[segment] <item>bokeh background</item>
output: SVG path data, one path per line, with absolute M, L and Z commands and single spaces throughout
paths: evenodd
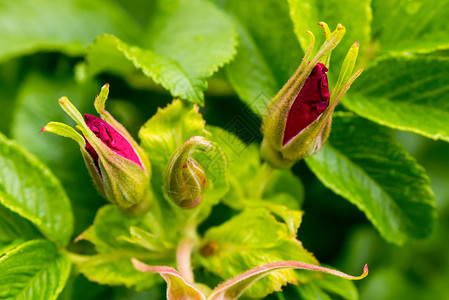
M 99 34 L 112 33 L 127 41 L 139 39 L 127 24 L 120 25 L 123 20 L 108 8 L 108 3 L 144 28 L 151 16 L 154 1 L 135 0 L 97 1 L 93 4 L 71 0 L 68 6 L 47 0 L 0 0 L 0 132 L 17 141 L 50 167 L 61 180 L 71 199 L 76 219 L 75 235 L 81 233 L 92 221 L 98 208 L 105 203 L 92 187 L 77 147 L 72 141 L 54 136 L 39 134 L 39 130 L 49 121 L 69 121 L 56 102 L 62 96 L 67 96 L 81 111 L 93 113 L 92 101 L 104 82 L 111 85 L 109 110 L 135 137 L 140 128 L 158 109 L 171 101 L 172 95 L 137 70 L 125 76 L 104 71 L 87 79 L 80 75 L 80 65 L 85 59 L 86 49 Z M 356 283 L 361 299 L 449 299 L 448 285 L 449 279 L 449 143 L 436 141 L 415 134 L 397 131 L 397 137 L 426 170 L 431 179 L 438 210 L 438 222 L 433 234 L 427 239 L 412 242 L 400 247 L 387 243 L 355 206 L 326 188 L 301 161 L 293 167 L 294 172 L 303 181 L 304 191 L 303 209 L 305 213 L 298 235 L 305 248 L 313 252 L 320 262 L 333 266 L 350 274 L 358 274 L 365 263 L 369 263 L 370 273 L 366 279 Z M 208 124 L 228 128 L 236 116 L 240 116 L 251 132 L 256 132 L 253 142 L 260 142 L 260 118 L 242 113 L 248 109 L 229 82 L 224 71 L 220 69 L 208 81 L 209 86 L 205 93 L 205 105 L 200 110 Z M 159 289 L 141 293 L 134 293 L 122 288 L 113 288 L 98 285 L 80 277 L 76 282 L 77 290 L 83 293 L 78 299 L 156 299 L 165 293 Z M 245 2 L 246 10 L 264 13 L 269 24 L 270 6 L 254 0 Z M 300 299 L 294 288 L 287 287 L 284 293 L 275 293 L 266 299 Z M 279 56 L 295 57 L 291 61 L 300 62 L 303 53 L 298 45 L 295 49 L 287 48 Z M 323 16 L 331 16 L 330 26 L 335 26 L 340 13 L 323 6 Z M 376 54 L 376 36 L 366 47 L 365 61 Z M 257 38 L 281 44 L 283 40 L 273 40 L 270 32 L 261 32 Z M 396 1 L 398 6 L 410 7 L 423 4 L 419 1 Z M 286 8 L 288 4 L 285 0 L 269 0 L 270 5 Z M 286 30 L 294 31 L 291 21 L 286 19 Z M 372 8 L 381 10 L 380 1 L 373 1 Z M 445 57 L 447 53 L 442 46 L 437 54 Z M 223 8 L 227 1 L 216 1 Z M 297 65 L 293 64 L 286 69 L 294 70 Z M 245 140 L 244 133 L 235 133 Z M 66 169 L 71 169 L 74 173 L 67 174 Z M 282 75 L 287 79 L 291 74 L 286 73 Z M 227 215 L 224 206 L 221 215 Z M 437 16 L 428 14 L 429 19 Z

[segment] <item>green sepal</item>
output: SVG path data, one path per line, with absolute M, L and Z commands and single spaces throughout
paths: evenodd
M 95 99 L 94 106 L 97 112 L 101 118 L 110 124 L 127 139 L 128 143 L 129 141 L 137 153 L 142 164 L 145 170 L 148 174 L 148 176 L 151 176 L 151 165 L 149 160 L 144 150 L 140 146 L 128 132 L 121 123 L 118 122 L 109 112 L 105 110 L 105 104 L 108 97 L 109 91 L 109 85 L 107 82 L 101 89 L 100 93 Z
M 296 96 L 301 90 L 314 67 L 321 59 L 330 53 L 336 47 L 343 37 L 346 30 L 343 26 L 339 24 L 336 29 L 329 37 L 321 47 L 316 56 L 309 62 L 309 50 L 307 53 L 298 69 L 295 73 L 269 104 L 265 115 L 263 119 L 262 129 L 264 136 L 267 140 L 276 150 L 281 151 L 282 147 L 282 140 L 284 135 L 284 131 L 288 113 L 294 101 Z M 312 38 L 309 48 L 313 47 L 314 38 Z M 310 33 L 312 37 L 314 35 Z
M 330 38 L 331 34 L 331 32 L 329 26 L 324 22 L 319 22 L 318 25 L 322 27 L 323 27 L 326 39 L 326 41 Z M 329 68 L 331 53 L 329 53 L 329 54 L 323 57 L 320 62 L 324 64 L 327 68 Z
M 86 150 L 86 142 L 82 135 L 80 134 L 71 127 L 63 123 L 57 122 L 49 122 L 40 132 L 50 132 L 61 136 L 70 138 L 74 140 L 79 144 L 82 155 L 87 168 L 90 175 L 94 183 L 95 188 L 96 188 L 102 197 L 106 198 L 104 191 L 104 186 L 100 175 L 95 165 L 94 161 L 90 155 Z M 75 117 L 77 112 L 76 107 L 74 112 L 73 108 L 68 104 L 67 108 Z M 64 103 L 69 100 L 64 99 Z
M 102 89 L 99 96 L 97 96 L 95 106 L 100 115 L 105 117 L 105 121 L 109 123 L 131 144 L 138 155 L 143 167 L 136 163 L 116 153 L 100 140 L 90 129 L 85 122 L 81 114 L 71 102 L 65 97 L 59 98 L 59 104 L 63 109 L 77 124 L 77 128 L 86 140 L 94 149 L 98 155 L 98 168 L 90 155 L 85 148 L 86 142 L 81 143 L 80 135 L 74 130 L 70 130 L 67 126 L 56 125 L 50 122 L 48 129 L 43 131 L 48 131 L 75 139 L 79 144 L 84 159 L 89 172 L 99 193 L 111 202 L 117 205 L 120 210 L 130 215 L 138 215 L 143 213 L 148 210 L 150 198 L 150 178 L 151 168 L 147 157 L 144 152 L 126 131 L 123 126 L 116 121 L 104 108 L 105 102 L 108 95 L 109 87 L 107 83 Z
M 85 148 L 86 143 L 82 135 L 77 132 L 71 127 L 63 123 L 57 122 L 50 122 L 39 132 L 49 132 L 65 137 L 71 138 L 77 142 L 80 146 L 81 148 Z
M 302 62 L 297 71 L 276 96 L 269 105 L 269 108 L 264 116 L 262 130 L 264 134 L 264 138 L 261 147 L 261 156 L 274 167 L 279 168 L 289 168 L 299 160 L 312 155 L 321 148 L 323 144 L 327 141 L 331 128 L 332 114 L 339 101 L 355 79 L 361 74 L 363 68 L 352 74 L 358 52 L 358 43 L 356 43 L 350 48 L 342 66 L 339 78 L 336 85 L 331 94 L 329 107 L 314 121 L 284 145 L 282 141 L 289 111 L 294 102 L 296 97 L 301 90 L 305 82 L 315 65 L 320 61 L 328 67 L 331 52 L 341 40 L 345 33 L 345 29 L 340 23 L 337 27 L 335 31 L 331 33 L 326 23 L 320 21 L 319 25 L 323 27 L 326 36 L 326 40 L 321 47 L 317 55 L 308 63 L 310 46 L 304 58 L 308 64 L 304 67 L 305 60 Z
M 348 82 L 353 73 L 352 73 L 355 65 L 358 54 L 359 48 L 359 44 L 360 43 L 356 42 L 350 48 L 343 62 L 338 78 L 337 82 L 334 87 L 331 94 L 331 99 L 335 101 L 335 95 L 340 89 L 345 82 Z

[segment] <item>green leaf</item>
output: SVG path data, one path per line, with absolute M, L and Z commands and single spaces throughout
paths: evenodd
M 32 222 L 42 233 L 44 236 L 62 246 L 66 245 L 69 241 L 73 230 L 73 216 L 69 201 L 60 183 L 48 169 L 34 157 L 13 141 L 8 140 L 0 133 L 0 203 L 9 209 Z
M 116 5 L 110 1 L 99 1 L 77 0 L 57 1 L 45 0 L 37 2 L 30 0 L 20 0 L 16 1 L 3 1 L 0 5 L 0 25 L 2 29 L 0 33 L 0 61 L 16 56 L 43 51 L 61 51 L 70 55 L 82 55 L 87 45 L 98 35 L 106 32 L 135 39 L 141 31 L 133 20 Z
M 48 76 L 44 77 L 37 74 L 30 74 L 25 79 L 20 87 L 16 100 L 16 104 L 11 125 L 11 134 L 14 139 L 42 161 L 45 165 L 49 167 L 63 185 L 72 203 L 73 211 L 76 216 L 75 229 L 75 234 L 79 234 L 92 223 L 96 210 L 104 203 L 93 186 L 92 181 L 88 173 L 78 146 L 74 141 L 50 134 L 38 133 L 49 121 L 57 121 L 69 124 L 74 123 L 58 104 L 58 99 L 67 95 L 81 111 L 92 113 L 94 96 L 98 90 L 97 85 L 92 82 L 77 83 L 71 78 Z
M 365 213 L 368 218 L 387 241 L 401 245 L 412 239 L 424 238 L 431 233 L 436 217 L 436 212 L 433 193 L 430 187 L 430 180 L 421 166 L 411 157 L 403 146 L 396 141 L 392 131 L 363 119 L 347 114 L 334 116 L 333 128 L 328 145 L 324 146 L 318 153 L 306 160 L 307 165 L 325 185 L 354 204 Z
M 326 274 L 323 279 L 318 280 L 311 282 L 321 289 L 325 291 L 330 294 L 337 295 L 344 299 L 351 300 L 357 300 L 359 297 L 357 289 L 353 281 L 346 280 L 346 279 L 328 275 Z
M 100 36 L 88 49 L 87 59 L 87 73 L 91 76 L 103 71 L 111 71 L 115 73 L 128 73 L 133 70 L 132 66 L 139 69 L 156 83 L 160 84 L 174 96 L 200 104 L 204 103 L 203 91 L 207 88 L 207 78 L 232 59 L 236 52 L 237 38 L 237 32 L 229 17 L 215 7 L 212 3 L 202 0 L 179 0 L 177 1 L 159 1 L 150 19 L 151 23 L 139 45 L 128 44 L 111 35 Z
M 449 27 L 447 20 L 449 13 L 449 5 L 446 1 L 428 0 L 418 0 L 403 2 L 399 0 L 375 0 L 373 3 L 373 35 L 377 37 L 382 51 L 408 51 L 429 52 L 438 49 L 447 49 L 449 46 L 449 37 L 447 34 Z
M 204 129 L 205 122 L 198 110 L 198 106 L 185 103 L 179 100 L 175 100 L 164 109 L 159 109 L 157 113 L 142 127 L 139 133 L 142 146 L 151 160 L 152 166 L 152 185 L 156 198 L 153 203 L 152 213 L 163 229 L 159 232 L 165 235 L 165 239 L 174 242 L 178 241 L 180 233 L 184 231 L 187 222 L 199 223 L 209 214 L 211 206 L 215 204 L 227 191 L 227 169 L 226 160 L 220 149 L 216 148 L 213 152 L 206 155 L 199 152 L 195 153 L 194 157 L 204 169 L 210 185 L 206 189 L 201 206 L 193 210 L 186 210 L 172 205 L 165 199 L 163 191 L 163 174 L 171 154 L 193 136 L 205 136 L 209 138 L 210 134 Z M 197 214 L 194 221 L 191 217 L 193 212 L 200 210 Z
M 132 262 L 135 268 L 139 271 L 147 273 L 157 273 L 161 275 L 167 283 L 167 300 L 175 300 L 179 299 L 188 300 L 204 300 L 206 299 L 200 290 L 199 290 L 191 284 L 186 281 L 174 268 L 162 266 L 149 266 L 133 258 Z
M 319 287 L 312 283 L 306 283 L 308 284 L 301 285 L 296 288 L 297 291 L 300 297 L 300 299 L 305 300 L 313 300 L 317 299 L 324 300 L 331 300 L 332 298 L 325 292 L 319 288 Z
M 189 105 L 179 100 L 175 100 L 164 109 L 159 109 L 155 115 L 143 125 L 139 132 L 139 137 L 141 140 L 141 144 L 151 161 L 153 169 L 153 174 L 162 174 L 171 154 L 180 146 L 186 142 L 191 136 L 203 136 L 207 133 L 204 129 L 205 122 L 198 111 L 198 107 Z M 157 175 L 153 177 L 161 177 Z
M 231 191 L 222 199 L 226 204 L 235 209 L 242 209 L 246 206 L 245 200 L 257 200 L 262 199 L 275 204 L 281 204 L 293 210 L 299 210 L 304 197 L 304 189 L 300 180 L 289 170 L 274 170 L 266 164 L 261 163 L 258 146 L 255 144 L 247 145 L 232 133 L 218 127 L 212 126 L 206 126 L 206 129 L 212 133 L 212 139 L 218 143 L 225 154 L 229 162 L 229 171 L 228 175 L 230 183 Z
M 133 268 L 130 259 L 134 257 L 144 260 L 151 260 L 152 263 L 159 264 L 171 264 L 175 259 L 175 254 L 172 245 L 163 242 L 162 249 L 149 250 L 141 245 L 143 244 L 136 241 L 134 235 L 130 235 L 130 229 L 135 227 L 144 228 L 138 231 L 146 233 L 151 232 L 155 232 L 154 226 L 158 226 L 149 214 L 136 218 L 131 218 L 127 217 L 120 212 L 116 206 L 111 204 L 101 208 L 98 212 L 93 225 L 79 237 L 89 241 L 94 244 L 98 254 L 92 256 L 86 257 L 86 260 L 79 265 L 79 270 L 90 280 L 103 284 L 114 285 L 123 285 L 141 290 L 148 288 L 156 283 L 157 276 L 142 274 Z
M 139 132 L 139 137 L 141 140 L 141 145 L 151 160 L 152 166 L 152 183 L 155 194 L 158 196 L 160 206 L 158 219 L 163 223 L 167 222 L 167 226 L 163 226 L 163 228 L 171 228 L 171 218 L 175 219 L 173 209 L 164 198 L 162 190 L 163 182 L 162 177 L 170 156 L 177 148 L 185 143 L 190 138 L 194 136 L 205 136 L 206 134 L 204 127 L 205 122 L 198 111 L 198 107 L 190 105 L 179 100 L 175 100 L 164 109 L 159 109 L 157 113 L 147 122 L 142 127 Z
M 153 79 L 155 83 L 160 84 L 166 89 L 170 91 L 173 96 L 189 100 L 196 103 L 202 103 L 203 94 L 201 93 L 207 86 L 196 86 L 185 70 L 181 68 L 177 62 L 167 57 L 155 53 L 155 52 L 127 44 L 116 37 L 112 35 L 102 35 L 96 39 L 92 45 L 88 48 L 88 54 L 87 58 L 89 75 L 92 76 L 105 70 L 118 75 L 130 73 L 136 68 L 141 70 L 143 74 Z
M 0 245 L 0 258 L 5 254 L 7 253 L 18 246 L 19 246 L 24 243 L 24 240 L 20 239 L 19 239 L 14 240 L 14 241 L 6 243 L 1 242 Z
M 156 274 L 148 274 L 137 271 L 133 266 L 129 256 L 122 256 L 118 253 L 114 253 L 112 254 L 102 254 L 89 257 L 89 259 L 78 265 L 80 272 L 90 280 L 102 284 L 112 285 L 114 286 L 121 285 L 141 291 L 148 289 L 157 284 L 161 281 Z
M 138 257 L 138 253 L 146 253 L 146 250 L 129 242 L 126 238 L 130 238 L 130 228 L 133 226 L 145 226 L 145 221 L 143 217 L 133 218 L 128 217 L 121 213 L 115 205 L 109 204 L 99 209 L 95 218 L 93 225 L 86 230 L 80 237 L 93 243 L 99 253 L 113 253 L 115 252 L 128 253 L 131 258 L 133 254 Z
M 277 91 L 279 90 L 280 86 L 262 53 L 263 50 L 258 48 L 248 31 L 239 24 L 240 43 L 237 56 L 230 64 L 225 67 L 226 75 L 231 85 L 242 101 L 249 105 L 252 110 L 259 115 L 263 115 L 266 107 L 272 96 L 276 95 Z
M 360 280 L 367 276 L 368 272 L 368 268 L 366 264 L 362 275 L 358 276 L 352 276 L 336 270 L 296 261 L 280 261 L 259 266 L 242 273 L 237 276 L 218 285 L 215 289 L 211 291 L 206 287 L 207 300 L 236 300 L 249 288 L 256 282 L 268 275 L 280 270 L 293 269 L 299 269 L 317 271 L 351 280 Z M 131 260 L 135 268 L 143 272 L 158 273 L 167 281 L 167 300 L 181 299 L 192 300 L 204 300 L 206 299 L 200 290 L 183 278 L 183 276 L 174 269 L 170 267 L 153 266 L 149 266 L 135 259 Z M 196 287 L 203 288 L 203 284 L 196 284 Z
M 292 237 L 286 225 L 277 221 L 266 209 L 254 208 L 245 211 L 221 225 L 206 231 L 199 261 L 206 269 L 224 279 L 228 279 L 254 267 L 273 262 L 292 260 L 313 264 L 317 264 L 316 259 L 302 247 L 301 243 Z M 286 282 L 296 282 L 295 273 L 291 270 L 284 270 L 271 274 L 257 282 L 245 294 L 250 297 L 263 297 L 269 293 L 279 290 Z
M 330 28 L 336 27 L 340 22 L 347 30 L 344 38 L 339 46 L 332 52 L 330 73 L 337 74 L 339 69 L 348 50 L 352 44 L 358 41 L 360 44 L 360 49 L 362 56 L 368 47 L 371 36 L 371 23 L 372 17 L 371 4 L 371 0 L 352 0 L 346 1 L 330 0 L 326 1 L 306 0 L 288 0 L 290 8 L 290 15 L 292 20 L 295 25 L 295 32 L 299 40 L 304 51 L 306 51 L 310 39 L 305 31 L 311 31 L 315 34 L 316 42 L 315 51 L 318 51 L 318 45 L 321 45 L 325 40 L 323 29 L 316 25 L 319 22 L 326 22 Z
M 0 242 L 9 242 L 19 238 L 26 239 L 41 238 L 42 236 L 38 230 L 33 225 L 31 222 L 3 206 L 4 205 L 0 205 Z
M 300 180 L 289 170 L 274 170 L 266 164 L 262 164 L 259 154 L 258 146 L 254 144 L 246 145 L 236 136 L 230 132 L 214 126 L 207 126 L 206 129 L 212 133 L 212 139 L 220 144 L 229 162 L 229 169 L 228 176 L 230 184 L 230 188 L 228 193 L 222 197 L 223 203 L 237 210 L 259 208 L 263 207 L 282 219 L 286 223 L 291 234 L 295 238 L 297 229 L 302 219 L 302 213 L 299 209 L 304 197 L 304 189 Z
M 287 81 L 301 62 L 303 54 L 299 44 L 293 32 L 293 25 L 288 14 L 288 7 L 286 2 L 273 0 L 259 2 L 256 6 L 250 1 L 229 0 L 231 1 L 224 1 L 223 8 L 235 17 L 240 36 L 240 43 L 237 56 L 229 65 L 225 67 L 227 77 L 240 98 L 258 114 L 262 114 L 268 102 Z
M 291 196 L 295 200 L 295 204 L 285 204 L 290 208 L 294 209 L 298 209 L 302 203 L 304 196 L 304 187 L 302 183 L 298 177 L 293 174 L 291 170 L 273 170 L 265 183 L 262 198 L 267 199 L 267 198 L 276 197 L 280 194 Z
M 359 299 L 357 289 L 352 281 L 337 277 L 326 274 L 323 278 L 310 281 L 305 284 L 301 284 L 295 288 L 304 300 L 315 300 L 318 294 L 323 299 L 334 299 L 329 296 L 334 295 L 338 295 L 340 298 L 348 300 L 355 300 Z
M 449 59 L 445 58 L 407 55 L 399 55 L 383 57 L 370 66 L 354 84 L 352 91 L 343 102 L 345 107 L 370 120 L 393 128 L 417 133 L 435 139 L 449 140 L 449 108 L 448 104 L 449 97 L 447 81 L 449 74 Z
M 64 287 L 69 275 L 71 266 L 70 261 L 66 256 L 58 254 L 56 247 L 50 242 L 43 240 L 34 240 L 25 243 L 5 253 L 0 259 L 0 298 L 5 299 L 38 299 L 47 300 L 56 299 Z

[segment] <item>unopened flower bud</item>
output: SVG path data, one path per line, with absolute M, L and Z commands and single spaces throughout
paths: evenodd
M 330 93 L 326 74 L 332 50 L 338 45 L 345 33 L 345 29 L 342 25 L 338 25 L 336 30 L 331 33 L 326 23 L 318 23 L 325 28 L 326 40 L 319 50 L 317 55 L 311 59 L 311 54 L 314 43 L 314 36 L 310 31 L 311 42 L 303 60 L 296 72 L 272 100 L 269 105 L 263 119 L 262 129 L 264 136 L 261 147 L 261 156 L 275 168 L 289 168 L 297 161 L 313 154 L 320 149 L 327 140 L 331 129 L 332 114 L 339 101 L 351 84 L 362 72 L 363 68 L 353 74 L 353 70 L 358 51 L 358 43 L 354 44 L 350 49 L 343 63 L 337 83 L 332 92 Z
M 207 179 L 206 174 L 203 168 L 194 158 L 195 152 L 206 152 L 215 147 L 212 143 L 205 138 L 200 136 L 196 136 L 191 138 L 174 152 L 171 156 L 164 172 L 164 190 L 168 198 L 176 205 L 183 208 L 191 208 L 195 207 L 201 203 L 203 194 L 207 184 Z
M 64 97 L 59 100 L 60 105 L 77 124 L 80 134 L 68 125 L 56 122 L 50 122 L 41 130 L 55 133 L 62 136 L 69 137 L 77 141 L 80 146 L 83 157 L 89 172 L 99 193 L 111 202 L 116 204 L 118 208 L 127 213 L 136 215 L 145 212 L 149 205 L 149 196 L 151 168 L 150 163 L 143 149 L 139 146 L 122 125 L 115 120 L 104 108 L 110 87 L 106 84 L 102 89 L 95 101 L 95 107 L 101 118 L 86 114 L 84 118 L 68 99 Z

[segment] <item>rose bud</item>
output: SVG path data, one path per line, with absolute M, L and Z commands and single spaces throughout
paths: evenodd
M 275 168 L 289 168 L 296 162 L 317 152 L 327 140 L 331 129 L 332 114 L 339 101 L 355 79 L 361 74 L 363 68 L 352 74 L 358 52 L 358 43 L 354 44 L 350 49 L 344 61 L 336 84 L 331 94 L 330 93 L 326 74 L 332 50 L 338 45 L 345 33 L 345 28 L 339 24 L 334 32 L 331 32 L 325 23 L 318 23 L 325 28 L 326 39 L 315 57 L 311 58 L 311 54 L 314 44 L 314 37 L 312 33 L 308 32 L 311 37 L 311 41 L 302 62 L 294 74 L 268 105 L 262 123 L 262 131 L 264 135 L 261 147 L 261 157 Z
M 64 97 L 59 100 L 60 105 L 77 124 L 80 134 L 68 125 L 56 122 L 51 122 L 44 127 L 42 131 L 52 132 L 62 136 L 69 137 L 77 141 L 80 146 L 85 163 L 97 189 L 101 195 L 111 202 L 116 204 L 120 210 L 131 215 L 138 215 L 143 213 L 149 208 L 150 185 L 151 165 L 145 153 L 121 124 L 116 121 L 105 109 L 105 103 L 110 88 L 107 83 L 96 98 L 95 107 L 101 118 L 86 114 L 84 120 L 79 112 L 68 99 Z
M 195 153 L 204 152 L 206 153 L 215 147 L 214 145 L 205 138 L 200 136 L 196 136 L 191 138 L 174 152 L 171 156 L 163 174 L 164 184 L 164 192 L 171 202 L 182 208 L 193 208 L 200 204 L 207 184 L 207 180 L 205 172 L 199 163 L 194 158 Z

